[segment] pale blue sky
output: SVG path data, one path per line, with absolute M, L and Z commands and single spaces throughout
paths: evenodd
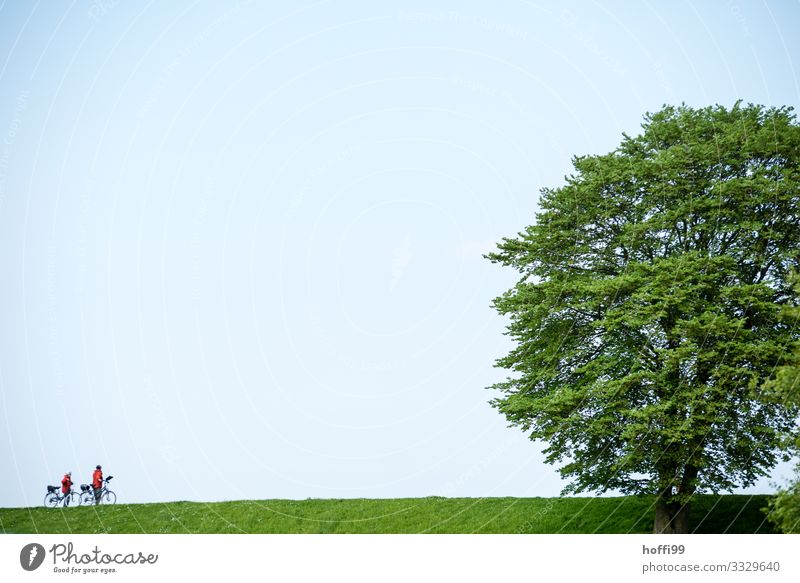
M 489 301 L 513 283 L 514 275 L 480 258 L 494 242 L 533 222 L 540 187 L 560 185 L 572 155 L 612 150 L 623 131 L 636 132 L 643 113 L 669 103 L 730 105 L 737 99 L 773 105 L 798 105 L 798 2 L 454 2 L 272 2 L 132 2 L 126 1 L 0 2 L 0 420 L 0 506 L 40 504 L 45 487 L 70 469 L 81 483 L 99 462 L 116 477 L 120 501 L 333 497 L 556 495 L 564 485 L 533 444 L 486 403 L 493 396 L 484 388 L 504 376 L 491 364 L 510 347 Z

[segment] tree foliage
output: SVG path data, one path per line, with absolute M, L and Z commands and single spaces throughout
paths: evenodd
M 730 109 L 719 106 L 698 109 L 668 106 L 645 117 L 640 136 L 625 136 L 617 149 L 607 154 L 574 157 L 574 172 L 560 188 L 543 189 L 536 222 L 513 238 L 504 238 L 489 260 L 518 270 L 522 277 L 514 287 L 494 300 L 495 309 L 509 318 L 508 333 L 516 346 L 496 363 L 513 374 L 493 387 L 502 394 L 491 403 L 535 440 L 545 440 L 547 461 L 560 464 L 560 473 L 571 480 L 566 492 L 619 490 L 624 493 L 654 493 L 675 514 L 696 491 L 722 491 L 751 484 L 777 463 L 782 436 L 792 430 L 797 407 L 760 388 L 787 359 L 787 348 L 798 339 L 798 330 L 780 317 L 785 306 L 796 304 L 798 295 L 786 279 L 800 259 L 800 130 L 791 109 L 737 104 Z
M 797 464 L 795 480 L 774 496 L 769 505 L 769 519 L 785 533 L 800 533 L 800 464 Z M 779 369 L 775 377 L 766 384 L 766 388 L 776 394 L 786 402 L 796 405 L 800 405 L 800 345 L 795 350 L 790 361 Z M 800 325 L 800 307 L 787 307 L 784 312 L 786 321 L 791 325 L 796 326 Z M 795 439 L 792 450 L 796 454 L 800 454 L 800 436 L 794 435 Z M 800 294 L 800 275 L 795 275 L 795 288 Z

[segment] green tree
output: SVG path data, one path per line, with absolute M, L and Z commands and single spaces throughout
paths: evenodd
M 645 117 L 640 136 L 624 136 L 620 146 L 610 154 L 574 157 L 575 171 L 561 188 L 543 189 L 536 221 L 515 238 L 504 238 L 488 259 L 520 271 L 518 284 L 493 301 L 496 309 L 509 318 L 508 333 L 515 347 L 496 363 L 513 374 L 492 387 L 503 394 L 491 402 L 514 425 L 547 444 L 544 452 L 570 482 L 564 493 L 615 490 L 628 494 L 656 494 L 655 532 L 688 532 L 688 507 L 693 493 L 750 485 L 779 460 L 781 436 L 792 430 L 798 408 L 759 388 L 787 358 L 786 347 L 798 338 L 798 331 L 780 318 L 783 306 L 796 304 L 798 296 L 786 278 L 800 257 L 800 130 L 791 109 L 736 104 L 731 110 L 718 106 L 699 109 L 669 106 Z
M 769 504 L 769 519 L 785 533 L 800 533 L 800 463 L 796 470 L 797 477 L 788 487 L 778 493 Z M 795 405 L 800 405 L 800 346 L 796 346 L 792 355 L 792 359 L 777 371 L 775 378 L 766 383 L 766 389 L 775 393 L 778 398 Z M 784 311 L 785 318 L 788 325 L 793 326 L 800 325 L 800 307 L 787 307 Z M 800 453 L 800 437 L 789 435 L 790 439 L 794 436 L 793 450 L 795 454 Z M 800 293 L 800 276 L 795 275 L 795 289 Z

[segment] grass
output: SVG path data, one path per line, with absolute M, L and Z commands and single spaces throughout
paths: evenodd
M 37 508 L 0 508 L 0 532 L 13 533 L 307 533 L 649 533 L 653 524 L 653 498 L 643 496 L 607 498 L 469 498 L 331 499 L 241 501 L 209 503 L 179 502 L 57 509 Z M 692 504 L 690 516 L 690 529 L 697 533 L 774 533 L 762 510 L 767 504 L 768 496 L 728 495 L 724 496 L 698 495 Z

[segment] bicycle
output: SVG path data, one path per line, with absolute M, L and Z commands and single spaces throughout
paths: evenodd
M 47 492 L 44 499 L 44 504 L 46 507 L 53 508 L 57 507 L 62 501 L 64 507 L 68 507 L 72 504 L 80 504 L 80 495 L 71 489 L 65 494 L 61 494 L 59 486 L 47 486 Z
M 92 487 L 86 484 L 81 484 L 80 505 L 98 504 L 100 503 L 111 504 L 115 504 L 116 500 L 116 494 L 108 488 L 107 484 L 113 479 L 113 475 L 103 480 L 104 484 L 100 490 L 99 494 L 95 493 Z

